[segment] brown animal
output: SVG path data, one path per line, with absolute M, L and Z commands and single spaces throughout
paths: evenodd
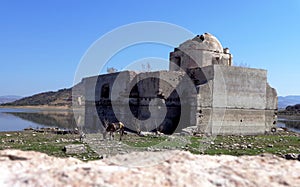
M 114 134 L 115 132 L 119 132 L 120 134 L 119 142 L 120 141 L 122 140 L 122 136 L 124 135 L 124 127 L 125 127 L 123 123 L 121 122 L 111 123 L 105 122 L 105 131 L 103 135 L 104 139 L 105 139 L 107 133 L 111 134 L 110 135 L 110 139 L 113 139 L 114 141 Z

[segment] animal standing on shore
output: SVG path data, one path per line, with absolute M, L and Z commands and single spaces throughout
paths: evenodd
M 119 142 L 120 141 L 122 140 L 122 136 L 124 135 L 124 129 L 125 125 L 121 122 L 111 123 L 106 122 L 104 123 L 105 125 L 105 130 L 103 134 L 103 138 L 105 139 L 106 138 L 106 134 L 109 133 L 110 135 L 110 139 L 114 140 L 114 134 L 115 132 L 119 132 L 120 134 Z

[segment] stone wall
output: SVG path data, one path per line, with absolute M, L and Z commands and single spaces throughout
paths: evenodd
M 214 72 L 213 97 L 213 107 L 222 107 L 244 109 L 262 109 L 262 110 L 266 108 L 266 95 L 267 75 L 265 70 L 256 69 L 239 67 L 234 67 L 214 65 Z
M 112 106 L 112 100 L 114 105 L 119 105 L 118 110 L 122 109 L 123 103 L 128 103 L 128 93 L 126 93 L 126 89 L 131 81 L 135 76 L 135 72 L 125 71 L 123 72 L 113 73 L 86 78 L 82 81 L 85 83 L 85 95 L 86 99 L 85 106 L 85 125 L 84 127 L 86 131 L 91 132 L 96 132 L 103 131 L 104 127 L 103 123 L 106 121 L 110 122 L 114 122 L 118 121 L 115 114 L 114 109 Z M 108 87 L 108 95 L 103 95 L 103 91 L 104 87 Z M 127 100 L 124 100 L 125 97 Z M 123 94 L 125 94 L 123 98 Z
M 188 88 L 182 88 L 182 85 L 188 86 L 188 84 L 178 84 L 182 81 L 184 73 L 182 72 L 176 72 L 172 73 L 165 71 L 159 71 L 157 72 L 149 72 L 141 73 L 137 75 L 133 72 L 125 72 L 102 75 L 95 77 L 87 78 L 82 81 L 85 83 L 86 94 L 85 117 L 85 130 L 91 132 L 103 131 L 103 124 L 105 121 L 110 122 L 122 121 L 128 130 L 137 131 L 139 130 L 148 131 L 154 130 L 158 128 L 165 133 L 170 134 L 175 131 L 181 117 L 181 106 L 191 106 L 187 105 L 181 104 L 180 98 L 184 90 L 188 90 Z M 109 89 L 109 97 L 105 98 L 101 97 L 104 85 L 107 85 Z M 190 125 L 189 117 L 184 121 L 185 127 Z M 186 107 L 184 112 L 192 111 Z
M 170 53 L 170 71 L 177 71 L 181 70 L 185 71 L 191 68 L 195 68 L 200 67 L 200 68 L 212 65 L 220 65 L 231 66 L 233 57 L 230 53 L 228 48 L 223 48 L 220 42 L 215 37 L 208 33 L 204 33 L 202 36 L 197 35 L 194 39 L 188 40 L 181 44 L 174 51 Z
M 112 122 L 121 121 L 130 129 L 136 131 L 140 130 L 151 131 L 157 128 L 166 133 L 180 132 L 180 130 L 189 126 L 197 125 L 200 132 L 211 134 L 258 134 L 270 131 L 277 119 L 274 112 L 277 106 L 276 91 L 267 84 L 266 75 L 266 70 L 237 67 L 218 65 L 206 66 L 208 67 L 190 69 L 187 73 L 180 71 L 166 71 L 148 72 L 137 74 L 128 71 L 124 72 L 98 76 L 84 79 L 86 92 L 85 128 L 89 129 L 89 131 L 99 131 L 103 130 L 103 122 L 106 121 Z M 103 98 L 103 88 L 106 84 L 109 89 L 109 97 Z
M 212 79 L 210 75 L 214 75 L 212 80 L 208 81 L 207 84 L 200 85 L 200 91 L 198 97 L 198 119 L 197 124 L 199 128 L 200 132 L 204 132 L 210 134 L 261 134 L 271 130 L 276 122 L 276 119 L 274 113 L 277 104 L 276 99 L 276 91 L 267 84 L 266 77 L 266 71 L 264 70 L 238 67 L 233 67 L 214 65 L 206 69 L 208 79 Z M 212 70 L 215 73 L 211 73 Z
M 198 126 L 199 132 L 211 134 L 257 134 L 270 131 L 276 122 L 277 98 L 276 90 L 270 87 L 267 82 L 267 71 L 259 69 L 236 67 L 231 66 L 232 58 L 228 48 L 223 48 L 220 42 L 212 35 L 207 32 L 183 43 L 170 54 L 170 71 L 162 71 L 137 73 L 130 71 L 101 75 L 84 79 L 85 91 L 85 129 L 103 129 L 103 121 L 111 122 L 122 121 L 126 127 L 135 131 L 142 130 L 153 130 L 158 129 L 168 134 L 179 131 L 189 126 Z

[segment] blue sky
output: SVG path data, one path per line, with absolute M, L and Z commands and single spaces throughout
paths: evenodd
M 0 0 L 0 95 L 16 95 L 27 96 L 44 91 L 55 90 L 72 86 L 75 72 L 82 57 L 92 43 L 109 31 L 126 24 L 143 21 L 160 21 L 167 22 L 181 26 L 196 34 L 207 32 L 211 33 L 219 39 L 224 47 L 229 47 L 233 55 L 235 64 L 247 64 L 253 68 L 268 69 L 269 84 L 277 89 L 279 95 L 300 95 L 299 51 L 300 47 L 300 1 L 294 0 L 285 1 L 281 0 L 251 1 L 167 1 L 154 0 L 150 1 L 116 1 L 112 0 L 94 1 L 65 0 L 33 1 Z M 132 61 L 145 57 L 153 56 L 168 59 L 168 54 L 173 49 L 169 47 L 156 45 L 138 45 L 127 49 L 114 56 L 109 65 L 121 69 Z

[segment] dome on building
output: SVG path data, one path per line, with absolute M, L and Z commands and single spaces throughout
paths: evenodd
M 207 50 L 221 53 L 223 53 L 223 48 L 221 44 L 218 39 L 214 36 L 208 33 L 205 33 L 201 35 L 197 35 L 196 37 L 181 44 L 178 48 L 183 51 L 186 49 Z

